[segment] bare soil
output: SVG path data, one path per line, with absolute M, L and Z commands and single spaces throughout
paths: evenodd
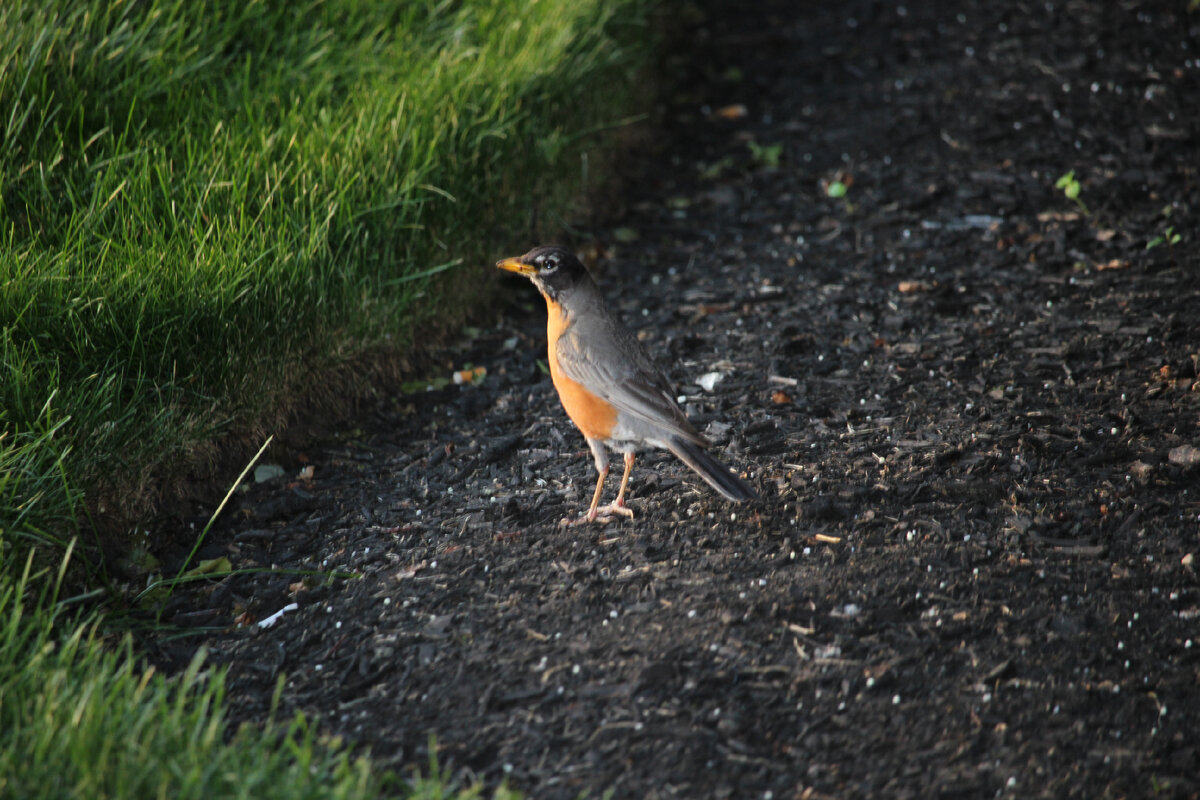
M 487 367 L 484 380 L 389 398 L 287 469 L 289 477 L 255 486 L 214 531 L 203 555 L 226 555 L 243 573 L 175 597 L 167 618 L 199 635 L 160 644 L 163 659 L 183 660 L 201 643 L 232 670 L 231 702 L 239 721 L 262 721 L 282 674 L 281 713 L 302 711 L 395 769 L 424 764 L 433 733 L 443 766 L 493 785 L 504 779 L 533 798 L 616 797 L 1197 797 L 1200 793 L 1200 597 L 1194 560 L 1200 547 L 1200 261 L 1197 252 L 1200 151 L 1200 15 L 1182 2 L 704 2 L 693 7 L 656 149 L 637 157 L 626 207 L 579 238 L 612 305 L 675 380 L 692 419 L 763 496 L 760 503 L 729 505 L 667 454 L 642 457 L 631 481 L 635 519 L 602 526 L 560 527 L 586 507 L 595 480 L 591 456 L 560 408 L 544 369 L 544 306 L 526 281 L 502 284 L 500 324 L 470 332 L 442 353 L 440 378 L 469 364 Z M 1055 182 L 1071 169 L 1082 186 L 1075 204 Z M 292 603 L 299 605 L 266 629 L 255 624 Z

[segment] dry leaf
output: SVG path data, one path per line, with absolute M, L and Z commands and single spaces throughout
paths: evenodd
M 1129 262 L 1125 260 L 1115 258 L 1105 263 L 1096 265 L 1096 269 L 1100 271 L 1126 268 L 1130 266 Z
M 771 398 L 773 403 L 781 405 L 784 404 L 788 404 L 792 402 L 792 397 L 784 391 L 777 390 L 772 393 Z

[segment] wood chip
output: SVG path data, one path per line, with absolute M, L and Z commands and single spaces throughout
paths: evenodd
M 738 103 L 724 106 L 716 110 L 714 115 L 723 119 L 734 120 L 746 117 L 749 113 L 747 107 L 743 104 Z
M 1168 458 L 1170 462 L 1178 465 L 1190 467 L 1200 463 L 1200 449 L 1192 445 L 1181 445 L 1170 450 L 1168 454 Z

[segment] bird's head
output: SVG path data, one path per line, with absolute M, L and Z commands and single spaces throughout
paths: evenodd
M 540 291 L 552 300 L 556 300 L 561 294 L 585 282 L 590 282 L 590 276 L 584 266 L 574 254 L 565 248 L 555 245 L 536 247 L 523 255 L 500 260 L 496 266 L 501 269 L 523 275 L 531 280 Z

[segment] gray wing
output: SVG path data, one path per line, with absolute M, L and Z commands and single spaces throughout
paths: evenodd
M 585 386 L 615 406 L 618 410 L 662 429 L 665 435 L 674 435 L 707 447 L 707 442 L 690 423 L 674 398 L 672 387 L 638 341 L 613 319 L 609 325 L 571 325 L 558 340 L 556 349 L 559 366 L 567 377 Z

